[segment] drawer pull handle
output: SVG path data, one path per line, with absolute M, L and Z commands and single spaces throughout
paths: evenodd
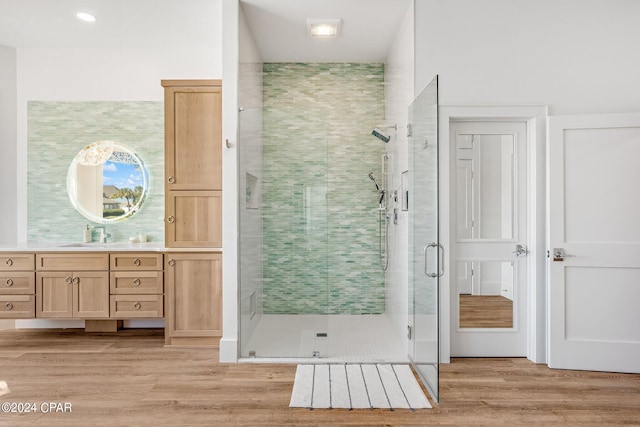
M 73 278 L 68 276 L 68 277 L 65 278 L 65 282 L 68 284 L 72 284 L 73 280 Z
M 11 302 L 7 302 L 6 305 L 7 310 L 12 310 L 14 306 L 13 305 Z
M 140 310 L 142 306 L 140 302 L 135 302 L 134 307 L 136 310 Z
M 5 283 L 7 284 L 5 285 L 9 287 L 13 286 L 14 283 L 12 279 L 7 279 Z
M 171 258 L 168 262 L 169 266 L 173 266 L 175 265 L 175 261 L 172 259 Z
M 73 277 L 72 282 L 74 284 L 78 284 L 79 282 L 79 278 L 77 277 Z
M 5 265 L 12 266 L 14 262 L 13 261 L 12 259 L 7 259 L 5 263 L 7 264 Z
M 169 176 L 168 178 L 168 182 L 172 184 L 175 183 L 175 178 L 173 176 Z
M 136 258 L 133 262 L 135 264 L 133 265 L 140 266 L 141 264 L 141 260 Z
M 175 221 L 175 217 L 173 216 L 169 216 L 167 219 L 168 222 L 170 223 L 174 223 Z
M 137 279 L 134 279 L 132 283 L 134 287 L 135 286 L 140 286 L 141 282 L 139 278 L 135 278 Z

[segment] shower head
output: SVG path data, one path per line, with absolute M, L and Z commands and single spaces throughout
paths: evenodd
M 380 191 L 380 189 L 374 177 L 373 172 L 370 172 L 368 175 L 368 177 L 374 182 L 377 191 Z
M 374 136 L 378 138 L 384 142 L 387 143 L 390 141 L 391 137 L 387 135 L 386 135 L 377 129 L 373 129 L 372 134 Z

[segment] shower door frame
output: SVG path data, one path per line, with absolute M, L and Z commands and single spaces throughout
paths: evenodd
M 444 272 L 444 249 L 439 240 L 439 161 L 438 76 L 436 75 L 411 104 L 408 111 L 409 126 L 408 133 L 409 138 L 408 151 L 410 164 L 409 169 L 409 245 L 408 249 L 409 321 L 409 360 L 434 400 L 439 402 L 440 326 L 440 302 L 439 281 Z

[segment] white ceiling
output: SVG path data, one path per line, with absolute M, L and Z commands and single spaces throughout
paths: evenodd
M 257 45 L 265 62 L 384 62 L 397 32 L 409 8 L 410 0 L 241 0 L 241 5 Z M 343 20 L 341 37 L 334 39 L 312 39 L 307 33 L 306 18 L 339 18 Z
M 0 44 L 11 47 L 26 48 L 127 47 L 219 46 L 221 37 L 220 20 L 221 0 L 0 0 Z M 83 23 L 74 17 L 77 11 L 86 11 L 98 16 L 98 22 L 94 24 Z
M 221 14 L 222 0 L 0 0 L 0 45 L 21 48 L 74 48 L 117 47 L 128 48 L 198 46 L 221 46 Z M 412 0 L 241 0 L 241 5 L 264 61 L 269 62 L 383 62 Z M 343 22 L 341 37 L 334 39 L 312 39 L 307 35 L 306 18 L 341 18 Z M 75 18 L 76 11 L 89 11 L 99 17 L 96 24 L 83 23 Z

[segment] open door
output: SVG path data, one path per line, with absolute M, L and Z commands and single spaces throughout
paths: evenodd
M 640 194 L 638 187 L 640 180 L 640 114 L 559 116 L 549 118 L 548 156 L 549 234 L 549 366 L 555 368 L 640 373 L 640 245 Z
M 439 398 L 439 278 L 443 273 L 444 262 L 442 258 L 443 251 L 438 238 L 438 78 L 437 75 L 409 107 L 409 193 L 402 196 L 408 200 L 409 232 L 409 297 L 410 323 L 409 334 L 410 344 L 409 355 L 413 365 L 436 402 Z

